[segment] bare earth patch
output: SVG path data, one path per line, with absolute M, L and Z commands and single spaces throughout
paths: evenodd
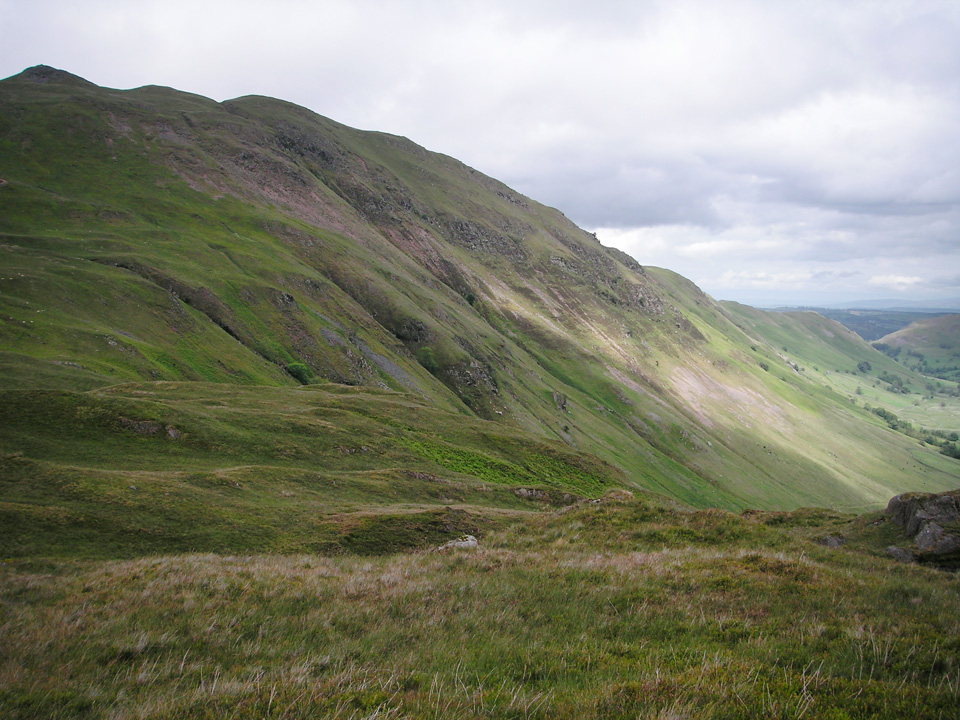
M 714 424 L 710 419 L 710 415 L 714 415 L 714 410 L 719 410 L 725 415 L 733 417 L 744 426 L 753 427 L 755 422 L 765 425 L 772 425 L 779 430 L 786 430 L 785 411 L 758 393 L 743 386 L 735 387 L 722 383 L 700 370 L 688 367 L 677 367 L 672 373 L 671 378 L 674 389 L 704 427 L 713 428 Z

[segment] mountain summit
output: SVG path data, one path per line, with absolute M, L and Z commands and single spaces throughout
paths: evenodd
M 604 246 L 561 214 L 454 160 L 387 133 L 357 131 L 287 102 L 253 95 L 221 103 L 154 85 L 126 91 L 101 88 L 62 71 L 37 66 L 0 83 L 0 343 L 0 376 L 7 399 L 0 435 L 2 450 L 72 467 L 96 464 L 93 440 L 146 443 L 177 471 L 192 469 L 191 446 L 209 469 L 238 466 L 335 467 L 346 472 L 452 473 L 465 483 L 533 482 L 590 495 L 612 485 L 648 490 L 701 507 L 781 509 L 813 504 L 845 508 L 880 507 L 902 490 L 942 490 L 956 485 L 957 469 L 856 404 L 826 376 L 857 373 L 865 360 L 874 372 L 906 372 L 838 324 L 806 313 L 771 317 L 741 306 L 721 306 L 684 278 Z M 257 437 L 241 452 L 242 421 L 224 436 L 221 409 L 260 403 L 274 413 L 269 442 Z M 296 400 L 351 389 L 351 410 L 304 410 Z M 375 409 L 387 401 L 409 409 L 388 417 Z M 334 447 L 314 439 L 349 428 Z M 819 354 L 830 364 L 809 368 L 804 358 Z M 301 411 L 323 417 L 308 432 Z

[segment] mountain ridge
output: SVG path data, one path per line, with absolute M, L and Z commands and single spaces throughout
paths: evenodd
M 748 335 L 722 306 L 676 273 L 646 266 L 600 242 L 562 215 L 447 156 L 432 153 L 404 137 L 352 129 L 285 101 L 254 95 L 218 102 L 166 88 L 107 90 L 36 69 L 0 82 L 0 158 L 7 182 L 0 230 L 9 268 L 30 281 L 6 279 L 3 384 L 40 388 L 51 381 L 72 392 L 121 382 L 176 381 L 282 385 L 326 381 L 411 393 L 453 416 L 472 416 L 569 446 L 616 466 L 630 484 L 701 506 L 786 508 L 812 504 L 879 508 L 898 490 L 946 490 L 956 477 L 918 462 L 910 445 L 862 412 L 850 410 L 836 390 L 806 379 L 773 344 Z M 882 365 L 884 357 L 863 343 L 836 355 L 849 370 L 857 365 L 852 352 Z

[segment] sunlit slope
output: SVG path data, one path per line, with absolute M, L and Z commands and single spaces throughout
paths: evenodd
M 912 448 L 814 380 L 788 366 L 775 340 L 759 343 L 710 298 L 676 274 L 642 266 L 571 224 L 564 216 L 445 156 L 431 153 L 401 137 L 353 130 L 288 103 L 254 96 L 221 103 L 163 88 L 111 91 L 45 67 L 0 82 L 0 171 L 9 183 L 0 189 L 0 335 L 3 384 L 30 392 L 55 388 L 81 392 L 121 382 L 177 381 L 284 387 L 324 380 L 406 394 L 452 418 L 479 418 L 598 457 L 623 471 L 623 481 L 701 506 L 786 508 L 800 505 L 879 506 L 898 490 L 951 488 L 957 476 L 913 461 Z M 847 358 L 848 350 L 823 350 Z
M 935 383 L 929 388 L 932 379 L 892 359 L 839 323 L 812 312 L 767 312 L 734 303 L 724 302 L 723 307 L 733 321 L 760 344 L 776 355 L 780 365 L 784 364 L 795 373 L 820 384 L 828 386 L 853 399 L 871 397 L 890 403 L 903 402 L 895 396 L 921 396 L 938 387 L 941 392 L 953 391 L 957 387 L 949 383 Z
M 920 483 L 959 482 L 958 469 L 954 461 L 932 455 L 937 448 L 918 440 L 924 430 L 951 431 L 956 423 L 956 386 L 936 381 L 904 367 L 878 351 L 854 333 L 838 323 L 811 312 L 768 312 L 726 301 L 722 308 L 732 321 L 749 335 L 756 351 L 767 356 L 762 362 L 768 369 L 768 375 L 781 379 L 781 385 L 804 389 L 821 398 L 821 407 L 833 406 L 832 419 L 819 425 L 820 433 L 812 438 L 815 443 L 842 443 L 842 448 L 833 447 L 830 451 L 836 459 L 862 457 L 848 469 L 850 478 L 889 478 L 888 483 L 896 483 L 896 476 L 925 479 Z M 894 431 L 880 411 L 887 411 L 913 423 L 912 435 Z M 888 464 L 887 471 L 877 465 Z
M 722 306 L 745 332 L 759 334 L 761 339 L 787 361 L 806 365 L 805 370 L 825 375 L 832 372 L 843 373 L 857 372 L 859 363 L 866 361 L 872 365 L 875 372 L 899 372 L 903 369 L 885 357 L 857 334 L 839 323 L 814 312 L 769 312 L 730 302 L 723 302 Z

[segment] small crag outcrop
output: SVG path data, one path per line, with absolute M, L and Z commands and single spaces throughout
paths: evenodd
M 896 496 L 890 500 L 886 512 L 894 522 L 902 528 L 906 536 L 913 540 L 916 549 L 888 548 L 888 552 L 899 560 L 906 561 L 912 560 L 952 569 L 960 568 L 960 489 L 939 494 L 923 493 L 908 493 Z

